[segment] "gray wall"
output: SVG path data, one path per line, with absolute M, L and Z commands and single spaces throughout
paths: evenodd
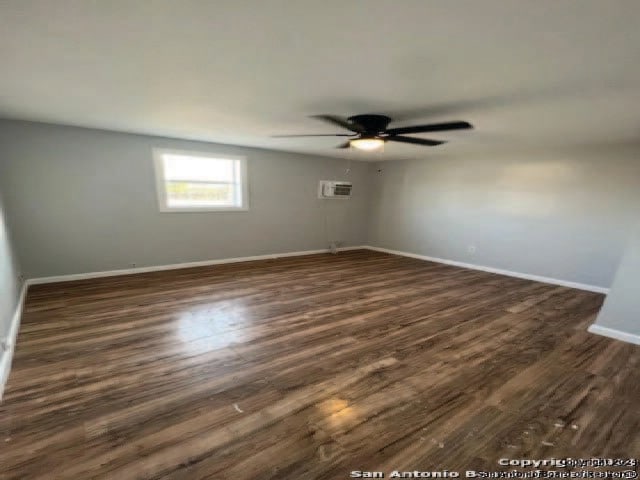
M 610 286 L 623 252 L 640 200 L 640 146 L 602 146 L 516 154 L 447 156 L 432 154 L 420 161 L 378 162 L 376 166 L 382 173 L 373 173 L 369 242 L 375 246 L 597 286 Z M 475 254 L 469 251 L 470 246 L 476 247 Z
M 0 121 L 0 183 L 13 226 L 22 268 L 27 278 L 128 268 L 134 263 L 145 266 L 326 248 L 331 240 L 343 241 L 345 245 L 365 244 L 367 230 L 368 196 L 368 164 L 352 162 L 350 174 L 345 173 L 348 163 L 342 160 L 155 137 L 15 121 Z M 157 206 L 152 155 L 153 147 L 196 150 L 247 156 L 250 212 L 160 213 Z M 317 200 L 317 184 L 320 179 L 349 179 L 355 184 L 351 200 Z
M 636 145 L 580 148 L 512 154 L 438 155 L 433 148 L 424 160 L 379 162 L 374 164 L 353 162 L 347 175 L 348 161 L 246 148 L 26 122 L 0 121 L 0 184 L 23 271 L 27 277 L 49 276 L 144 266 L 325 248 L 330 240 L 341 240 L 346 245 L 372 244 L 376 246 L 603 287 L 610 286 L 624 250 L 635 215 L 633 207 L 640 204 L 640 147 Z M 249 159 L 250 212 L 204 213 L 160 213 L 157 206 L 151 149 L 155 147 L 190 149 L 244 155 Z M 321 179 L 351 179 L 354 183 L 354 197 L 348 201 L 321 201 L 316 198 L 317 181 Z
M 596 324 L 601 326 L 640 336 L 640 223 L 630 240 L 622 261 L 619 267 L 609 294 L 597 319 Z
M 6 338 L 9 330 L 11 320 L 17 306 L 21 285 L 17 260 L 13 250 L 6 219 L 6 215 L 3 208 L 2 201 L 2 196 L 0 191 L 0 339 Z M 0 348 L 0 358 L 3 352 Z

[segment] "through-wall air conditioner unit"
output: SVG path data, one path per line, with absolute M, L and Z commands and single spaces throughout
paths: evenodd
M 324 199 L 347 199 L 351 197 L 352 183 L 344 181 L 331 181 L 323 180 L 319 182 L 318 197 Z

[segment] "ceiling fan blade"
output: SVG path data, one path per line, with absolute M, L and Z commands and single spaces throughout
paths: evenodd
M 353 135 L 351 134 L 295 134 L 293 135 L 274 135 L 270 137 L 273 138 L 283 138 L 304 137 L 348 137 Z
M 418 138 L 399 136 L 391 136 L 384 139 L 387 141 L 394 141 L 403 143 L 407 143 L 419 145 L 430 146 L 436 146 L 447 142 L 443 141 L 434 140 Z
M 401 134 L 420 133 L 427 132 L 444 131 L 466 129 L 472 129 L 473 127 L 470 123 L 463 121 L 455 121 L 457 122 L 452 122 L 433 124 L 421 125 L 388 129 L 385 133 L 392 135 Z
M 350 147 L 350 141 L 349 141 L 337 146 L 336 148 L 341 149 L 345 149 Z
M 310 118 L 314 118 L 322 120 L 352 131 L 358 133 L 365 133 L 364 127 L 360 125 L 345 118 L 339 116 L 333 115 L 315 115 Z

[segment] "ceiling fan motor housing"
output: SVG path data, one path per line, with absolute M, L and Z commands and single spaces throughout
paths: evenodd
M 384 115 L 370 114 L 364 114 L 362 115 L 357 115 L 349 117 L 348 120 L 354 123 L 362 126 L 365 130 L 365 135 L 370 135 L 374 136 L 384 132 L 391 121 L 390 117 Z

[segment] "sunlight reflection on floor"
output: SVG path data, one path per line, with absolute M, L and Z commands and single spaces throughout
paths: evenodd
M 248 311 L 242 298 L 222 301 L 191 308 L 181 314 L 177 322 L 176 336 L 189 353 L 203 353 L 214 350 L 224 348 L 236 343 L 247 341 L 247 328 L 251 323 Z

